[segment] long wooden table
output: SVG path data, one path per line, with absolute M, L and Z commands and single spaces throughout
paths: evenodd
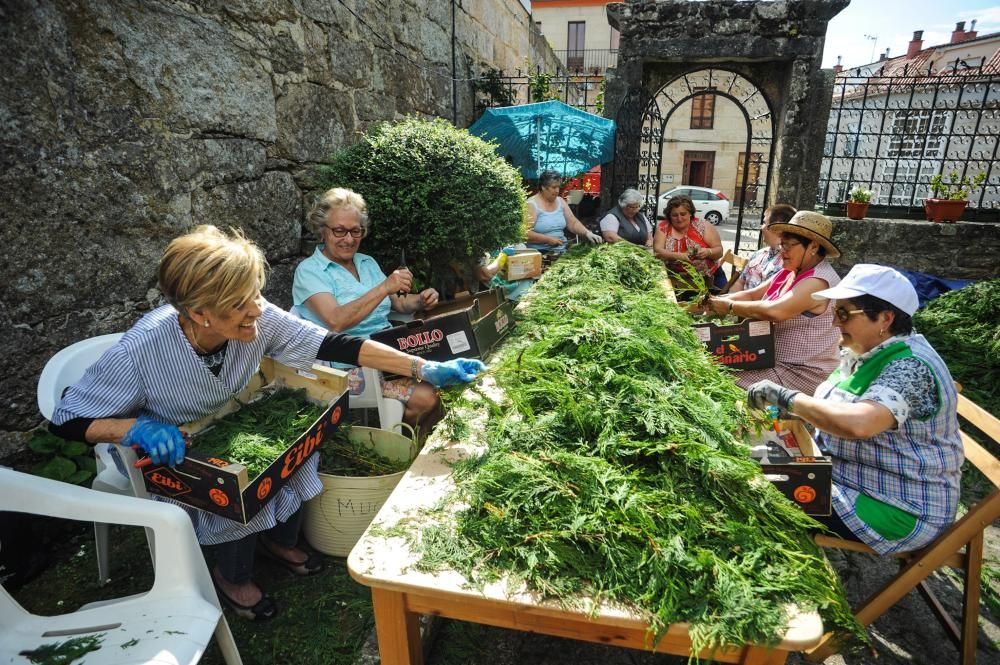
M 434 524 L 421 508 L 433 508 L 453 487 L 449 461 L 474 452 L 474 443 L 447 441 L 442 433 L 447 428 L 439 426 L 349 556 L 348 567 L 353 579 L 371 588 L 382 665 L 422 665 L 423 657 L 418 624 L 419 615 L 426 614 L 519 630 L 640 649 L 653 649 L 645 621 L 634 608 L 605 604 L 595 608 L 588 598 L 576 598 L 569 608 L 522 589 L 510 590 L 505 580 L 480 590 L 471 588 L 462 574 L 449 570 L 431 574 L 418 571 L 412 566 L 418 558 L 401 535 L 386 535 L 386 529 L 399 526 L 411 537 L 418 537 L 423 529 Z M 698 654 L 717 662 L 753 665 L 778 665 L 784 663 L 789 652 L 805 650 L 819 643 L 823 634 L 821 618 L 815 612 L 799 613 L 789 607 L 791 619 L 781 642 L 775 648 L 749 644 L 742 648 Z M 692 653 L 687 624 L 674 624 L 655 647 L 655 651 L 685 656 Z

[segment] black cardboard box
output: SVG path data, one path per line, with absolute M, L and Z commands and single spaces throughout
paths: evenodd
M 465 296 L 436 307 L 429 318 L 412 320 L 401 325 L 372 334 L 371 339 L 388 345 L 401 351 L 431 360 L 442 361 L 458 358 L 483 359 L 514 326 L 513 309 L 514 303 L 508 300 L 502 287 Z
M 779 426 L 783 434 L 790 433 L 799 449 L 789 449 L 787 443 L 780 441 L 778 435 L 770 430 L 761 433 L 761 437 L 752 442 L 752 457 L 760 462 L 766 478 L 770 481 L 790 499 L 799 505 L 807 515 L 826 516 L 831 515 L 832 462 L 830 458 L 822 455 L 810 434 L 799 420 L 779 420 Z M 767 450 L 766 460 L 763 454 L 766 446 Z
M 300 467 L 305 460 L 338 428 L 348 408 L 347 378 L 345 372 L 315 365 L 311 371 L 296 370 L 277 363 L 269 358 L 263 358 L 259 373 L 239 395 L 216 413 L 198 421 L 181 425 L 180 430 L 192 435 L 195 441 L 181 465 L 173 468 L 167 465 L 146 467 L 142 472 L 147 490 L 152 494 L 161 495 L 244 524 L 248 523 Z M 222 459 L 200 455 L 197 450 L 197 434 L 217 420 L 239 408 L 239 402 L 249 402 L 264 386 L 282 386 L 305 389 L 311 401 L 329 405 L 323 414 L 286 449 L 268 468 L 255 478 L 249 478 L 246 467 Z
M 717 325 L 713 322 L 695 323 L 694 328 L 696 334 L 720 363 L 736 369 L 751 369 L 772 368 L 775 363 L 775 352 L 772 322 L 745 319 L 738 323 L 731 325 Z

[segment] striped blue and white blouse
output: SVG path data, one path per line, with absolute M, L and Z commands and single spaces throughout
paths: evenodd
M 204 363 L 182 331 L 176 309 L 169 305 L 158 308 L 146 315 L 88 369 L 82 379 L 68 389 L 51 418 L 56 426 L 75 418 L 127 418 L 146 415 L 163 422 L 179 425 L 215 413 L 230 399 L 244 389 L 258 370 L 261 360 L 265 355 L 293 368 L 309 370 L 328 331 L 280 309 L 265 300 L 261 305 L 262 312 L 257 321 L 258 335 L 252 342 L 229 341 L 222 368 L 217 377 Z M 160 497 L 153 497 L 179 505 L 191 515 L 199 541 L 207 545 L 231 541 L 269 528 L 291 516 L 302 502 L 320 493 L 322 486 L 317 475 L 318 455 L 314 454 L 265 507 L 246 525 Z

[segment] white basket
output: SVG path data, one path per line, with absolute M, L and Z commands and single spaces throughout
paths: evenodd
M 305 503 L 303 528 L 306 539 L 318 551 L 328 555 L 346 557 L 369 525 L 405 472 L 401 471 L 393 474 L 365 477 L 340 476 L 322 473 L 317 474 L 325 488 L 320 494 Z M 397 432 L 367 427 L 351 426 L 350 439 L 369 446 L 381 455 L 396 461 L 412 461 L 416 456 L 417 448 L 413 439 Z M 400 422 L 398 426 L 409 427 Z

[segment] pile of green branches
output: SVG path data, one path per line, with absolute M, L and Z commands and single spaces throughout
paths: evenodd
M 953 377 L 963 385 L 963 394 L 996 416 L 1000 417 L 1000 280 L 990 280 L 975 283 L 943 295 L 933 300 L 915 314 L 914 321 L 917 331 L 923 334 L 946 362 Z
M 495 380 L 506 396 L 502 404 L 483 398 L 490 413 L 486 434 L 488 452 L 455 465 L 456 493 L 444 502 L 468 507 L 423 533 L 420 546 L 423 568 L 455 567 L 476 585 L 505 576 L 564 603 L 576 596 L 630 603 L 645 614 L 657 639 L 671 623 L 690 622 L 695 654 L 702 648 L 775 643 L 786 624 L 785 604 L 819 610 L 827 628 L 860 634 L 837 577 L 806 531 L 816 524 L 764 479 L 743 437 L 760 423 L 738 405 L 745 397 L 726 370 L 715 364 L 691 330 L 691 319 L 660 290 L 664 275 L 660 262 L 628 242 L 570 251 L 535 286 L 514 337 L 504 345 L 495 364 Z
M 279 388 L 217 421 L 208 429 L 194 437 L 193 445 L 198 452 L 244 465 L 251 479 L 257 477 L 322 415 L 328 406 L 310 402 L 304 389 Z M 397 462 L 380 455 L 371 448 L 350 439 L 350 426 L 343 425 L 321 447 L 320 472 L 338 475 L 362 477 L 395 473 L 408 468 L 409 462 Z
M 381 475 L 387 475 L 404 471 L 409 467 L 411 460 L 394 460 L 379 454 L 370 446 L 351 437 L 351 425 L 342 425 L 334 433 L 331 439 L 327 440 L 321 448 L 320 472 L 334 475 L 356 477 L 365 477 Z

